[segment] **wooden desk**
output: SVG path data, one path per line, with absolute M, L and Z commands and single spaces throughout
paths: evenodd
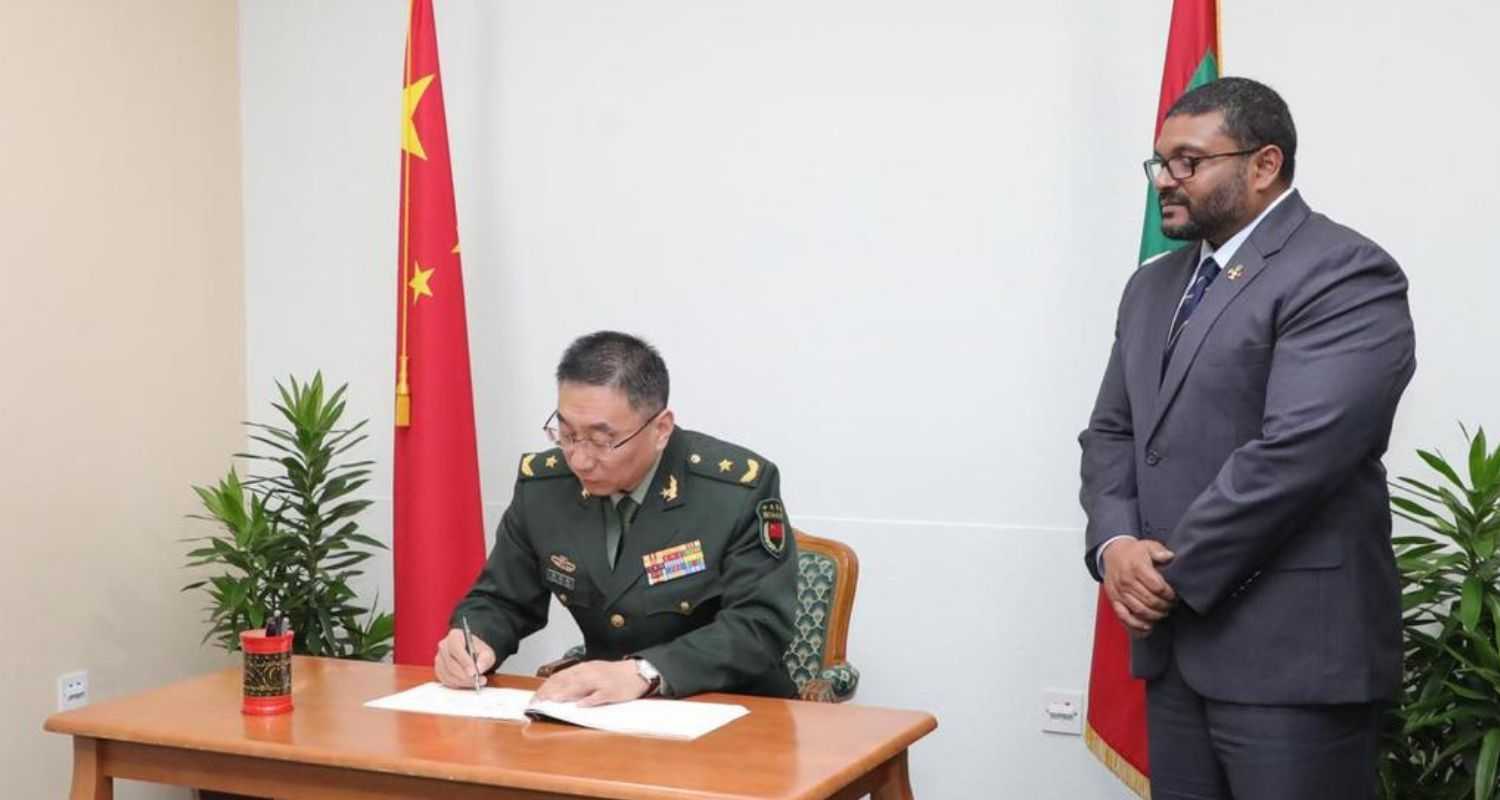
M 364 702 L 432 680 L 431 669 L 298 657 L 293 666 L 295 711 L 264 719 L 240 714 L 240 670 L 231 669 L 49 717 L 44 729 L 74 736 L 73 800 L 111 799 L 114 777 L 190 786 L 283 799 L 367 800 L 405 798 L 562 800 L 566 798 L 613 798 L 617 800 L 852 800 L 870 793 L 879 800 L 911 799 L 907 768 L 907 747 L 936 728 L 936 718 L 926 713 L 730 695 L 705 695 L 701 699 L 745 705 L 752 713 L 698 740 L 687 742 L 624 736 L 548 723 L 522 723 L 394 712 L 363 707 Z M 531 689 L 540 683 L 534 677 L 492 676 L 490 685 Z

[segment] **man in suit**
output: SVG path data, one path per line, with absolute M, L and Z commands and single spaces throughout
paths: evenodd
M 1374 798 L 1380 704 L 1395 695 L 1401 673 L 1401 610 L 1382 457 L 1398 401 L 1414 370 L 1414 341 L 1404 274 L 1392 258 L 1367 238 L 1312 211 L 1292 186 L 1297 138 L 1288 106 L 1272 89 L 1249 79 L 1226 78 L 1186 93 L 1169 112 L 1146 168 L 1160 199 L 1163 233 L 1191 244 L 1145 265 L 1130 276 L 1119 307 L 1114 344 L 1082 445 L 1082 503 L 1088 517 L 1085 562 L 1132 635 L 1131 673 L 1146 680 L 1152 794 L 1155 799 Z
M 443 684 L 464 688 L 516 651 L 520 640 L 544 626 L 552 596 L 571 612 L 585 637 L 585 660 L 553 674 L 538 691 L 538 698 L 598 705 L 651 695 L 684 696 L 713 690 L 790 697 L 797 694 L 782 657 L 793 635 L 797 550 L 773 463 L 744 448 L 675 426 L 668 402 L 669 374 L 657 350 L 634 336 L 606 331 L 581 337 L 566 350 L 557 368 L 558 406 L 544 427 L 557 449 L 523 455 L 513 496 L 484 570 L 452 616 L 450 634 L 439 644 L 434 670 Z M 466 651 L 464 621 L 474 633 L 475 660 Z

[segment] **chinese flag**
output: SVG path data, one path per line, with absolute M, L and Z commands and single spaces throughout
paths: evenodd
M 1144 798 L 1150 798 L 1145 683 L 1129 676 L 1129 637 L 1123 625 L 1117 620 L 1101 587 L 1098 594 L 1085 738 L 1088 748 L 1131 789 Z M 1217 0 L 1174 0 L 1154 133 L 1153 143 L 1172 104 L 1185 92 L 1220 77 L 1220 57 Z M 1160 213 L 1154 190 L 1148 186 L 1146 211 L 1139 258 L 1142 264 L 1185 244 L 1162 236 Z
M 484 557 L 483 525 L 459 239 L 433 13 L 431 0 L 412 0 L 405 57 L 397 310 L 397 384 L 394 441 L 394 510 L 395 662 L 405 664 L 430 664 L 454 607 L 479 573 Z

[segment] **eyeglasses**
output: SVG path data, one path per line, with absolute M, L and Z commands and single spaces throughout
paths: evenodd
M 1143 166 L 1150 181 L 1155 182 L 1164 169 L 1174 180 L 1181 181 L 1193 177 L 1199 162 L 1226 157 L 1249 155 L 1258 152 L 1263 146 L 1237 151 L 1199 156 L 1177 156 L 1167 159 L 1154 157 L 1143 162 Z
M 583 449 L 595 458 L 603 458 L 622 447 L 641 433 L 667 409 L 663 408 L 650 416 L 636 431 L 616 442 L 613 437 L 603 434 L 580 436 L 575 433 L 562 431 L 559 425 L 552 424 L 554 420 L 562 421 L 558 413 L 555 409 L 544 424 L 543 429 L 550 441 L 565 451 Z

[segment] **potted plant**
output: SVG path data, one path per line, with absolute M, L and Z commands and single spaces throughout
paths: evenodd
M 293 653 L 379 661 L 390 651 L 395 618 L 371 608 L 359 606 L 349 582 L 363 573 L 357 566 L 373 555 L 369 548 L 386 548 L 382 542 L 359 533 L 355 517 L 372 503 L 352 496 L 367 483 L 371 461 L 342 461 L 338 459 L 365 440 L 364 420 L 346 428 L 337 427 L 345 409 L 346 384 L 326 396 L 321 372 L 308 383 L 289 378 L 290 389 L 277 381 L 280 401 L 272 403 L 286 425 L 247 423 L 251 440 L 266 449 L 260 453 L 239 453 L 235 456 L 273 469 L 242 481 L 234 468 L 214 486 L 194 486 L 208 515 L 193 515 L 217 524 L 216 534 L 187 540 L 200 545 L 187 554 L 188 567 L 221 567 L 223 573 L 183 586 L 183 592 L 202 588 L 210 600 L 204 641 L 213 640 L 228 651 L 239 650 L 239 632 L 263 627 L 274 616 L 286 618 L 294 632 Z
M 1395 799 L 1460 798 L 1487 800 L 1495 796 L 1500 755 L 1500 590 L 1497 586 L 1497 543 L 1500 539 L 1500 447 L 1489 451 L 1482 428 L 1471 436 L 1464 430 L 1469 445 L 1465 476 L 1437 452 L 1417 451 L 1436 476 L 1426 482 L 1403 476 L 1394 484 L 1393 513 L 1421 527 L 1420 531 L 1393 537 L 1403 584 L 1404 681 L 1384 734 L 1380 777 L 1383 797 Z

